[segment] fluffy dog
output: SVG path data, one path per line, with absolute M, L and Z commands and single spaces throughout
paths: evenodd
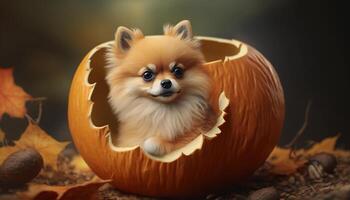
M 118 27 L 115 36 L 115 41 L 106 56 L 108 62 L 106 79 L 110 88 L 109 103 L 120 121 L 118 133 L 112 142 L 117 146 L 126 147 L 140 145 L 147 153 L 157 156 L 161 156 L 183 146 L 212 126 L 212 112 L 208 102 L 208 98 L 210 94 L 212 81 L 209 75 L 203 67 L 204 57 L 200 49 L 200 43 L 193 38 L 191 25 L 189 21 L 185 20 L 180 22 L 175 26 L 164 26 L 164 35 L 145 37 L 140 30 L 136 29 L 131 30 L 124 27 Z

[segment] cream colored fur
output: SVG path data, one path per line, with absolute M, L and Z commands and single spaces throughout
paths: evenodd
M 141 31 L 137 30 L 132 31 L 123 27 L 117 29 L 116 40 L 106 57 L 108 63 L 107 67 L 108 71 L 106 79 L 110 87 L 109 100 L 113 110 L 120 120 L 118 134 L 113 140 L 114 145 L 123 147 L 140 145 L 147 152 L 154 155 L 162 155 L 182 146 L 202 132 L 204 127 L 208 122 L 211 109 L 208 103 L 208 97 L 211 85 L 211 79 L 203 68 L 204 58 L 199 49 L 199 42 L 192 39 L 192 31 L 188 21 L 183 21 L 174 27 L 170 26 L 165 26 L 165 36 L 144 37 Z M 159 82 L 164 79 L 170 79 L 173 84 L 171 89 L 175 92 L 171 97 L 155 96 L 150 95 L 161 90 Z M 156 68 L 156 78 L 150 82 L 145 82 L 142 77 L 142 71 L 145 66 L 150 66 Z M 172 74 L 169 67 L 175 62 L 184 67 L 184 76 L 179 79 Z M 123 36 L 129 40 L 121 41 Z M 179 28 L 186 30 L 182 33 Z

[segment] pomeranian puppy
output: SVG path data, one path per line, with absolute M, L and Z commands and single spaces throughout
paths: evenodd
M 189 21 L 185 20 L 174 26 L 164 26 L 164 35 L 144 37 L 141 31 L 137 29 L 130 30 L 124 27 L 118 27 L 115 36 L 115 43 L 111 45 L 106 57 L 108 65 L 106 79 L 110 89 L 108 100 L 119 121 L 118 134 L 112 140 L 113 144 L 120 147 L 129 147 L 139 145 L 150 155 L 161 156 L 183 146 L 211 127 L 213 122 L 213 114 L 209 104 L 208 99 L 211 89 L 211 79 L 203 67 L 204 57 L 200 49 L 200 43 L 193 38 L 191 25 Z

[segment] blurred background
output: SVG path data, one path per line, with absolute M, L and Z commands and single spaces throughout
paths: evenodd
M 40 126 L 59 140 L 70 140 L 67 122 L 67 103 L 69 88 L 75 69 L 89 50 L 99 44 L 112 39 L 117 26 L 138 27 L 146 34 L 161 34 L 163 24 L 168 23 L 174 24 L 183 19 L 191 20 L 194 33 L 199 35 L 238 39 L 252 45 L 265 55 L 275 67 L 279 75 L 285 91 L 286 105 L 286 118 L 280 144 L 284 145 L 292 139 L 303 123 L 305 110 L 308 100 L 313 100 L 308 126 L 301 141 L 318 140 L 341 133 L 340 146 L 350 148 L 350 130 L 349 61 L 348 40 L 349 16 L 345 1 L 309 0 L 237 0 L 231 1 L 189 0 L 159 0 L 107 1 L 89 0 L 71 1 L 67 0 L 55 1 L 29 1 L 1 0 L 0 5 L 0 67 L 15 67 L 15 81 L 34 97 L 47 97 L 43 109 L 43 116 Z M 25 120 L 12 118 L 5 116 L 0 123 L 0 127 L 7 133 L 9 139 L 17 139 L 25 127 Z

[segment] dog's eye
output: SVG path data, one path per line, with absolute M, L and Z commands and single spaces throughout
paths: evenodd
M 146 82 L 153 80 L 154 76 L 154 73 L 151 71 L 146 71 L 143 73 L 143 77 L 144 81 L 148 81 Z
M 172 72 L 175 76 L 177 78 L 182 78 L 184 73 L 184 70 L 181 68 L 176 66 L 172 68 Z

